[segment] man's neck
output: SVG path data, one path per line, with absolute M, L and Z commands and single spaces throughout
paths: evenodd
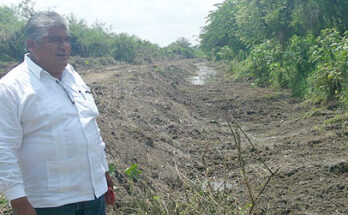
M 63 79 L 62 78 L 63 71 L 55 71 L 46 67 L 43 63 L 41 63 L 36 59 L 34 55 L 30 53 L 28 56 L 32 61 L 43 69 L 50 74 L 50 75 L 59 80 Z

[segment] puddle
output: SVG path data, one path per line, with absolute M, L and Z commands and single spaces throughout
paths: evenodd
M 220 192 L 224 190 L 229 190 L 233 188 L 233 184 L 229 183 L 222 179 L 218 179 L 210 180 L 207 179 L 203 181 L 202 185 L 202 189 L 204 190 L 208 189 L 208 185 L 209 186 L 215 191 L 220 191 Z
M 198 70 L 196 75 L 189 78 L 189 80 L 192 84 L 197 85 L 202 85 L 206 83 L 206 81 L 210 79 L 216 75 L 216 73 L 215 69 L 212 68 L 205 65 L 207 64 L 204 63 L 198 63 L 194 65 L 200 69 Z

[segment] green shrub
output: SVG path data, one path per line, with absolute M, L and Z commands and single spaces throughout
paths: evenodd
M 119 60 L 131 63 L 134 61 L 136 54 L 136 40 L 137 38 L 127 35 L 129 34 L 123 33 L 121 34 L 116 36 L 113 41 L 111 45 L 113 49 L 112 55 L 115 60 Z
M 234 52 L 239 51 L 233 49 L 228 46 L 225 46 L 221 48 L 220 51 L 217 52 L 216 56 L 216 60 L 225 60 L 223 61 L 233 60 L 236 55 L 236 53 Z
M 235 73 L 237 79 L 242 78 L 249 78 L 250 76 L 250 69 L 252 62 L 251 58 L 249 57 L 242 61 L 238 61 L 234 60 L 230 61 L 230 68 L 231 72 Z
M 347 31 L 343 37 L 334 29 L 326 29 L 322 31 L 320 36 L 316 39 L 315 44 L 311 49 L 311 62 L 315 64 L 315 68 L 308 78 L 309 86 L 308 97 L 312 97 L 325 100 L 337 100 L 346 101 L 346 95 L 348 84 L 348 42 L 347 38 L 348 34 Z
M 167 53 L 170 54 L 178 55 L 182 56 L 186 58 L 191 58 L 195 57 L 195 51 L 191 46 L 191 45 L 187 39 L 185 38 L 179 38 L 179 39 L 172 43 L 166 47 Z
M 307 78 L 313 68 L 313 66 L 310 60 L 310 47 L 313 45 L 314 39 L 312 35 L 308 35 L 307 37 L 301 37 L 294 35 L 290 40 L 288 45 L 283 55 L 283 66 L 287 74 L 288 80 L 285 87 L 289 88 L 294 96 L 303 97 L 306 91 L 307 85 Z
M 24 22 L 18 18 L 14 9 L 5 6 L 0 8 L 0 61 L 6 62 L 16 60 L 23 60 L 23 55 L 25 51 L 24 46 Z
M 282 51 L 280 43 L 274 40 L 269 40 L 265 42 L 258 45 L 253 48 L 251 52 L 249 57 L 251 62 L 250 69 L 251 76 L 259 86 L 269 86 L 271 83 L 271 72 L 275 73 L 274 67 L 279 67 L 274 63 L 280 62 L 282 57 Z M 272 76 L 276 76 L 274 73 Z
M 289 84 L 291 81 L 291 77 L 290 77 L 288 72 L 282 64 L 281 62 L 275 62 L 270 64 L 269 67 L 270 80 L 269 81 L 271 86 L 274 88 L 282 89 L 283 88 L 288 88 Z

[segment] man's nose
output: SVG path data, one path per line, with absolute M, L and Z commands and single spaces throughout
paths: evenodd
M 70 47 L 70 41 L 68 41 L 62 40 L 59 45 L 59 48 L 66 50 L 67 49 Z

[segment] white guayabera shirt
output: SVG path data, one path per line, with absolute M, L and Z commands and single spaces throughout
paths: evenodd
M 61 81 L 56 79 L 33 62 L 26 54 L 24 62 L 15 68 L 0 80 L 0 191 L 10 200 L 26 196 L 34 207 L 55 207 L 81 201 L 93 200 L 95 196 L 99 197 L 107 191 L 107 186 L 105 175 L 108 168 L 104 150 L 105 145 L 102 141 L 96 119 L 99 114 L 89 88 L 69 64 L 65 69 Z

